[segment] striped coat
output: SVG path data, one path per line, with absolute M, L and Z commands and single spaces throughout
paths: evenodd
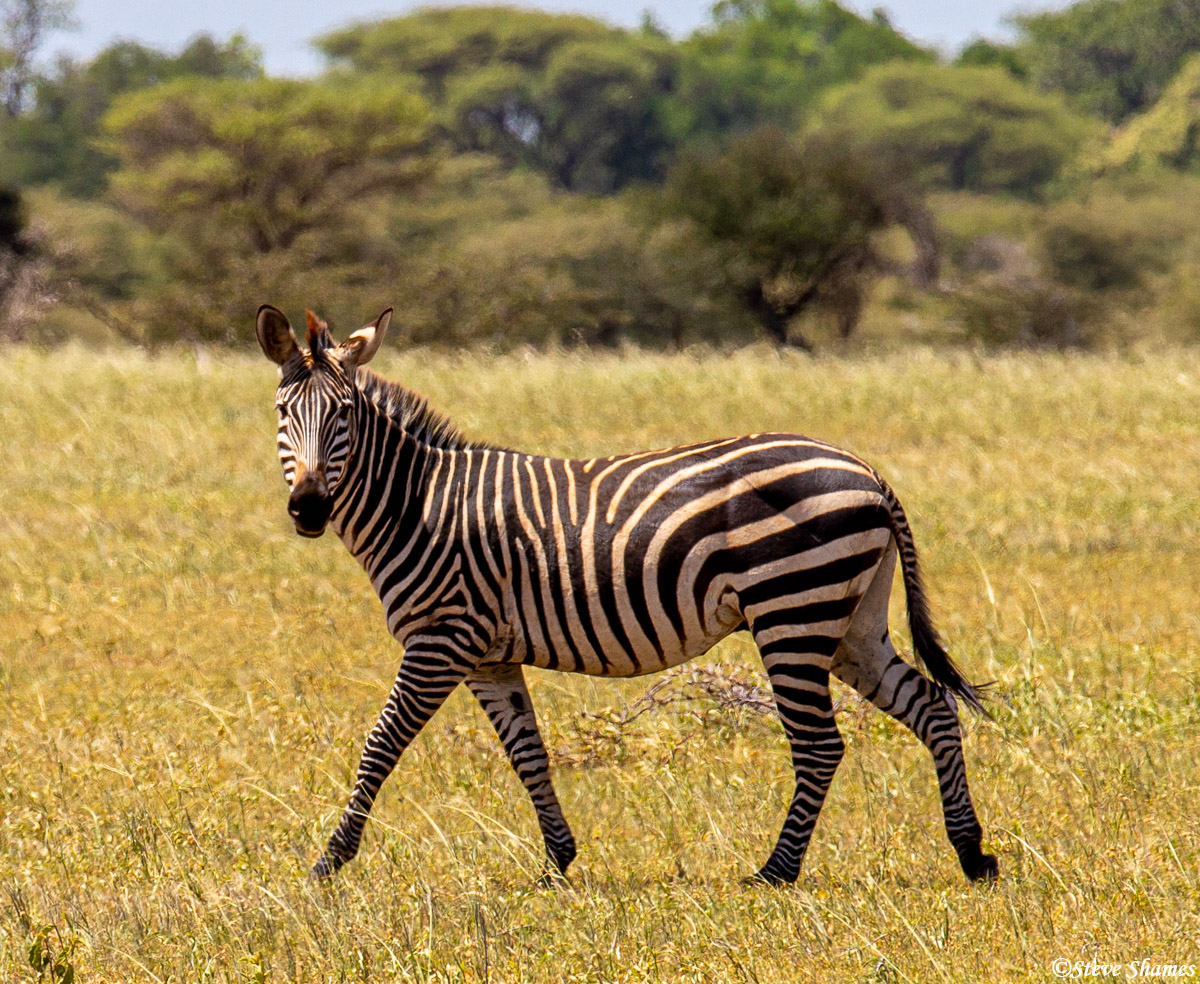
M 749 630 L 763 659 L 792 752 L 797 787 L 776 847 L 755 877 L 773 883 L 794 881 L 843 748 L 828 691 L 832 673 L 910 727 L 932 752 L 941 787 L 947 832 L 967 876 L 994 879 L 996 860 L 981 850 L 982 833 L 968 792 L 955 697 L 979 708 L 978 695 L 949 658 L 931 624 L 910 527 L 897 497 L 873 468 L 847 451 L 794 434 L 758 434 L 662 450 L 587 460 L 547 458 L 466 441 L 416 394 L 363 368 L 382 340 L 391 311 L 338 346 L 310 313 L 308 352 L 303 352 L 282 313 L 261 308 L 257 329 L 264 352 L 280 366 L 278 439 L 293 521 L 302 535 L 318 536 L 330 527 L 365 569 L 381 600 L 390 631 L 405 648 L 395 685 L 365 747 L 350 802 L 313 874 L 326 877 L 357 853 L 367 813 L 402 752 L 456 686 L 464 682 L 481 702 L 536 807 L 552 872 L 564 872 L 575 855 L 575 843 L 555 796 L 523 673 L 524 665 L 604 676 L 632 676 L 664 670 L 703 654 L 733 631 Z M 897 656 L 888 633 L 888 599 L 897 557 L 906 589 L 914 646 L 932 680 Z

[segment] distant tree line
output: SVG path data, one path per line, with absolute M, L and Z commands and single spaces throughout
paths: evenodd
M 198 37 L 174 54 L 122 40 L 86 62 L 64 58 L 39 71 L 34 57 L 49 31 L 70 22 L 67 0 L 0 0 L 0 337 L 71 338 L 85 322 L 138 343 L 246 342 L 257 303 L 318 308 L 351 324 L 368 306 L 396 302 L 407 338 L 420 343 L 575 344 L 734 342 L 761 337 L 802 347 L 854 336 L 867 310 L 902 326 L 906 314 L 985 344 L 1089 344 L 1114 329 L 1114 312 L 1154 311 L 1183 325 L 1200 299 L 1187 287 L 1200 164 L 1200 0 L 1082 0 L 1059 12 L 1017 16 L 1016 42 L 973 41 L 950 63 L 899 33 L 880 10 L 865 18 L 831 0 L 719 0 L 706 26 L 675 40 L 649 19 L 631 31 L 587 17 L 496 6 L 426 8 L 406 16 L 349 26 L 315 40 L 329 67 L 313 80 L 270 79 L 249 39 Z

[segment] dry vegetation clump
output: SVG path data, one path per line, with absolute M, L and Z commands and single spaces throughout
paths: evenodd
M 798 429 L 849 446 L 876 464 L 908 506 L 941 629 L 972 678 L 997 680 L 994 720 L 967 722 L 966 749 L 987 842 L 999 854 L 1004 878 L 992 891 L 967 885 L 944 838 L 932 765 L 910 735 L 839 690 L 847 751 L 797 887 L 774 891 L 741 886 L 772 844 L 792 787 L 785 739 L 763 704 L 765 679 L 748 640 L 735 635 L 706 659 L 661 680 L 601 681 L 540 672 L 530 675 L 561 797 L 582 848 L 569 885 L 540 890 L 541 846 L 533 812 L 480 711 L 458 693 L 407 753 L 376 807 L 360 858 L 327 888 L 304 877 L 341 809 L 361 745 L 399 661 L 366 578 L 336 542 L 301 542 L 290 531 L 273 443 L 272 373 L 259 358 L 8 350 L 0 367 L 0 428 L 7 436 L 0 537 L 0 979 L 126 981 L 956 981 L 1049 979 L 1054 958 L 1200 964 L 1200 622 L 1197 618 L 1200 359 L 1192 350 L 1133 356 L 948 356 L 919 351 L 865 360 L 815 359 L 759 348 L 731 354 L 381 355 L 383 371 L 421 390 L 473 435 L 536 451 L 590 455 L 761 429 Z

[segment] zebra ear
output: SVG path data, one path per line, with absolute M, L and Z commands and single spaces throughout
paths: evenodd
M 336 353 L 341 360 L 355 366 L 364 365 L 370 361 L 379 349 L 388 328 L 393 311 L 393 307 L 388 307 L 376 320 L 351 335 L 339 345 Z
M 281 366 L 299 353 L 298 342 L 287 318 L 282 312 L 270 305 L 263 304 L 258 310 L 256 321 L 256 332 L 261 348 L 268 359 Z

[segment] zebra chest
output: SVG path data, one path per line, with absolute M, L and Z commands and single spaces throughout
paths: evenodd
M 461 564 L 455 556 L 440 564 L 418 564 L 406 569 L 383 568 L 370 578 L 382 604 L 389 631 L 402 644 L 416 634 L 435 629 L 448 629 L 459 623 L 470 624 L 478 623 L 478 606 L 468 588 Z

